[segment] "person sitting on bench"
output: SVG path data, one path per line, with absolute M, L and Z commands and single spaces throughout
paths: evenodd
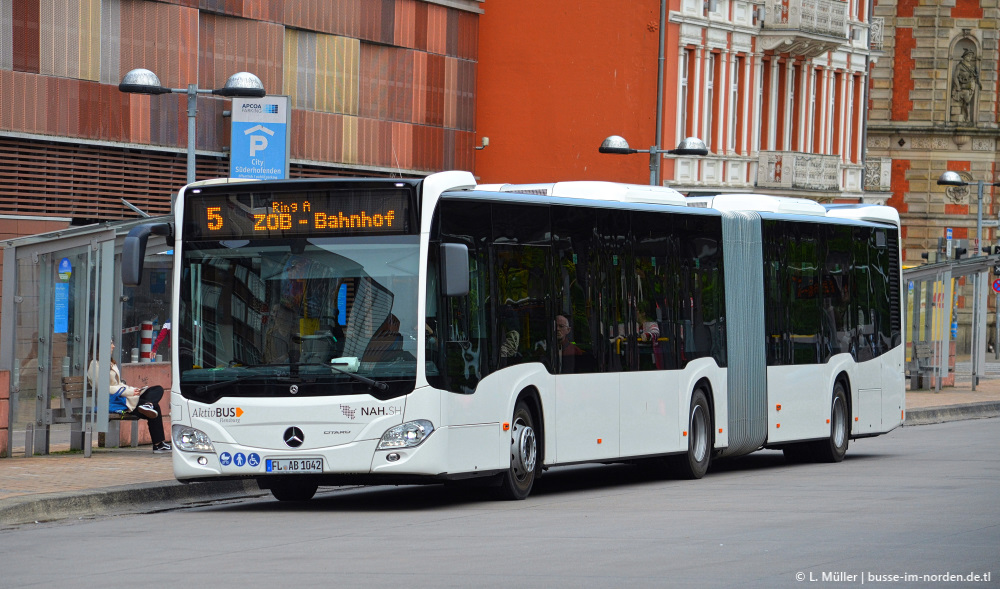
M 110 373 L 110 409 L 111 413 L 131 414 L 146 419 L 153 444 L 153 452 L 158 454 L 171 452 L 173 446 L 165 438 L 162 416 L 158 403 L 162 397 L 164 392 L 161 386 L 142 387 L 138 388 L 126 385 L 122 380 L 120 371 L 114 359 L 115 341 L 111 341 L 112 353 Z M 95 358 L 90 364 L 87 375 L 91 386 L 96 387 L 98 380 L 98 362 Z

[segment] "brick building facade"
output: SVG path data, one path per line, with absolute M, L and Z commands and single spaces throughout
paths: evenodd
M 609 180 L 645 184 L 650 176 L 648 155 L 600 155 L 596 149 L 609 134 L 625 136 L 632 148 L 646 149 L 655 143 L 659 39 L 665 38 L 661 149 L 671 149 L 689 135 L 706 141 L 710 155 L 700 158 L 663 156 L 661 178 L 664 184 L 701 194 L 759 192 L 828 201 L 883 202 L 888 195 L 888 174 L 866 173 L 865 149 L 866 97 L 872 37 L 869 0 L 666 0 L 666 22 L 661 30 L 659 0 L 616 3 L 599 0 L 583 0 L 570 4 L 506 0 L 486 3 L 480 26 L 480 67 L 477 88 L 477 132 L 490 138 L 490 146 L 477 154 L 476 171 L 485 182 L 537 182 L 576 179 Z
M 940 3 L 911 0 L 880 0 L 875 4 L 874 13 L 882 31 L 883 55 L 872 70 L 868 136 L 869 157 L 891 169 L 891 197 L 887 203 L 899 210 L 903 225 L 903 265 L 921 265 L 925 253 L 933 257 L 948 229 L 971 253 L 975 248 L 978 203 L 976 187 L 943 187 L 936 183 L 943 171 L 957 171 L 966 182 L 996 181 L 998 154 L 998 85 L 1000 8 L 994 3 L 977 0 L 955 0 Z M 957 290 L 960 341 L 968 341 L 967 327 L 971 312 L 971 285 L 963 282 Z M 995 190 L 987 185 L 984 191 L 982 219 L 996 219 Z M 983 228 L 983 246 L 996 243 L 996 228 Z

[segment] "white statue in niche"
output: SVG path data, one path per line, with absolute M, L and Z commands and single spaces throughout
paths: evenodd
M 973 123 L 973 105 L 977 89 L 982 90 L 976 60 L 976 54 L 973 49 L 965 48 L 961 60 L 955 67 L 951 84 L 952 116 L 954 122 L 963 123 Z

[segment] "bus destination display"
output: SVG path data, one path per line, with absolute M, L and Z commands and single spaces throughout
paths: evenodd
M 201 237 L 209 239 L 308 236 L 325 236 L 371 234 L 406 234 L 409 229 L 409 193 L 404 190 L 365 190 L 295 193 L 259 194 L 254 193 L 193 195 L 187 201 L 186 212 L 188 228 Z

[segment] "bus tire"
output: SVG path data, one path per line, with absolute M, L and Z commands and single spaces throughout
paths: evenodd
M 283 502 L 289 502 L 308 501 L 314 496 L 318 488 L 318 484 L 310 483 L 280 482 L 282 483 L 273 484 L 270 489 L 271 493 L 276 500 Z
M 500 496 L 505 499 L 516 500 L 522 500 L 528 497 L 533 487 L 537 468 L 538 456 L 538 441 L 536 437 L 532 413 L 525 401 L 521 400 L 516 404 L 511 423 L 510 434 L 510 465 L 507 471 L 502 475 L 501 484 L 499 488 Z
M 700 479 L 706 474 L 711 460 L 712 446 L 712 419 L 706 394 L 700 388 L 694 391 L 691 401 L 688 424 L 688 448 L 686 453 L 674 457 L 673 466 L 679 476 L 689 479 Z
M 829 439 L 817 442 L 815 456 L 818 461 L 833 463 L 842 461 L 847 451 L 849 443 L 849 419 L 848 408 L 845 390 L 841 381 L 837 381 L 834 387 L 831 404 L 831 415 L 830 419 L 831 431 Z

